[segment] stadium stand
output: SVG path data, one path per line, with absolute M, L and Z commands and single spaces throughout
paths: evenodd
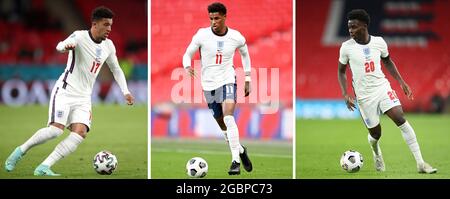
M 0 105 L 25 104 L 33 104 L 37 102 L 43 105 L 47 104 L 46 100 L 33 100 L 33 93 L 37 93 L 41 96 L 49 95 L 53 86 L 53 82 L 60 76 L 66 66 L 67 60 L 67 53 L 58 53 L 55 48 L 58 42 L 68 37 L 73 31 L 87 29 L 91 26 L 91 12 L 95 7 L 103 5 L 112 9 L 115 14 L 110 38 L 114 42 L 119 61 L 127 79 L 131 91 L 135 92 L 136 102 L 140 104 L 147 103 L 148 99 L 147 95 L 148 65 L 147 57 L 148 53 L 147 42 L 148 38 L 147 33 L 147 0 L 132 0 L 125 2 L 114 0 L 73 1 L 69 0 L 52 1 L 42 0 L 1 0 L 0 5 L 0 88 L 1 93 L 0 100 Z M 99 88 L 94 91 L 93 102 L 102 102 L 113 103 L 117 101 L 112 98 L 107 98 L 108 94 L 112 93 L 116 90 L 112 75 L 106 66 L 99 72 L 104 74 L 100 75 L 96 84 Z
M 133 60 L 136 63 L 147 63 L 147 19 L 146 12 L 130 12 L 130 10 L 144 10 L 146 5 L 144 0 L 137 0 L 127 1 L 126 5 L 118 1 L 104 1 L 100 0 L 92 1 L 76 1 L 75 6 L 67 2 L 66 6 L 70 6 L 83 17 L 84 27 L 74 27 L 68 32 L 64 31 L 63 25 L 65 19 L 59 18 L 51 12 L 49 7 L 44 0 L 29 1 L 4 1 L 5 7 L 0 16 L 0 27 L 2 31 L 0 33 L 0 63 L 7 63 L 12 64 L 16 63 L 33 64 L 65 64 L 67 57 L 63 54 L 57 53 L 55 47 L 57 43 L 68 36 L 72 31 L 79 29 L 87 29 L 90 25 L 90 15 L 94 5 L 104 5 L 110 7 L 115 13 L 117 18 L 114 22 L 111 38 L 115 43 L 117 51 L 119 57 L 126 57 Z
M 80 8 L 84 21 L 88 24 L 90 24 L 90 20 L 93 2 L 96 5 L 106 5 L 115 12 L 117 19 L 113 21 L 113 31 L 110 38 L 115 42 L 116 48 L 124 50 L 118 53 L 118 57 L 123 56 L 131 58 L 136 62 L 146 63 L 148 51 L 147 50 L 147 16 L 146 12 L 134 12 L 138 10 L 147 10 L 146 0 L 132 0 L 125 3 L 121 1 L 98 0 L 90 1 L 77 0 L 76 5 Z
M 274 6 L 271 3 L 262 1 L 246 1 L 238 4 L 228 0 L 223 2 L 227 7 L 228 11 L 227 16 L 227 25 L 241 32 L 246 38 L 250 53 L 252 63 L 252 67 L 280 68 L 280 79 L 284 82 L 292 82 L 292 2 L 287 1 L 283 1 Z M 207 5 L 211 2 L 203 1 L 175 1 L 169 4 L 160 1 L 152 2 L 152 21 L 151 25 L 152 43 L 152 65 L 151 69 L 152 81 L 152 87 L 159 89 L 153 91 L 158 93 L 158 95 L 152 95 L 152 104 L 170 101 L 170 93 L 171 89 L 176 82 L 170 80 L 170 76 L 173 70 L 182 67 L 182 57 L 193 36 L 200 27 L 209 27 L 209 21 L 207 13 Z M 288 105 L 292 105 L 292 91 L 293 89 L 291 84 L 283 84 L 280 91 L 280 95 L 281 101 Z M 236 54 L 235 61 L 236 67 L 242 67 L 239 54 Z M 194 59 L 199 59 L 198 52 Z

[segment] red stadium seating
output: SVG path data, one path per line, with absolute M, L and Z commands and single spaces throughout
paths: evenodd
M 0 43 L 2 47 L 0 50 L 0 63 L 51 64 L 65 64 L 68 58 L 55 51 L 56 44 L 67 37 L 69 33 L 65 33 L 61 27 L 52 27 L 56 20 L 49 16 L 40 16 L 37 21 L 44 27 L 33 24 L 30 25 L 28 21 L 32 21 L 37 19 L 30 19 L 32 16 L 20 16 L 22 19 L 11 22 L 0 20 Z M 87 26 L 85 27 L 90 27 L 90 18 L 91 12 L 94 6 L 103 5 L 110 7 L 115 13 L 118 19 L 114 21 L 113 31 L 110 37 L 113 40 L 117 50 L 118 57 L 129 57 L 133 59 L 135 63 L 147 63 L 147 20 L 145 0 L 132 0 L 125 3 L 118 1 L 106 1 L 102 0 L 92 1 L 81 1 L 76 1 L 76 8 L 82 15 Z M 43 0 L 32 1 L 30 10 L 26 12 L 35 13 L 48 13 Z M 126 47 L 131 41 L 136 41 L 141 42 L 140 46 L 137 51 L 127 52 Z
M 292 2 L 287 0 L 274 2 L 272 1 L 244 1 L 238 4 L 230 0 L 220 1 L 227 6 L 227 25 L 231 28 L 238 30 L 245 36 L 250 52 L 252 67 L 256 68 L 261 67 L 275 68 L 280 68 L 280 81 L 285 84 L 280 85 L 280 98 L 283 103 L 292 105 L 292 83 L 287 83 L 292 81 L 292 43 L 293 39 L 292 28 Z M 193 1 L 173 1 L 169 4 L 162 1 L 153 1 L 151 6 L 152 16 L 151 26 L 152 42 L 151 79 L 152 91 L 152 104 L 164 102 L 170 100 L 170 93 L 172 86 L 177 82 L 169 80 L 173 69 L 182 67 L 182 57 L 193 36 L 199 28 L 210 26 L 207 10 L 207 5 L 211 3 L 210 1 L 201 0 Z M 235 54 L 235 61 L 236 67 L 242 67 L 239 53 Z M 193 59 L 198 59 L 198 52 Z
M 76 4 L 79 8 L 86 24 L 90 24 L 91 20 L 91 14 L 93 7 L 103 5 L 111 9 L 115 14 L 115 20 L 113 20 L 112 32 L 110 37 L 114 42 L 116 49 L 123 49 L 117 51 L 119 57 L 130 56 L 136 61 L 140 63 L 147 63 L 147 48 L 146 43 L 144 48 L 140 48 L 139 52 L 127 53 L 125 52 L 126 44 L 133 41 L 148 41 L 147 28 L 147 7 L 146 0 L 130 0 L 125 2 L 121 1 L 101 0 L 95 0 L 89 1 L 81 0 L 77 0 Z

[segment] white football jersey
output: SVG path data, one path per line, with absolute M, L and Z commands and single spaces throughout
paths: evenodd
M 389 54 L 386 42 L 382 37 L 370 36 L 370 41 L 367 45 L 359 44 L 353 39 L 348 40 L 343 43 L 340 49 L 339 63 L 344 64 L 349 64 L 352 72 L 352 83 L 357 99 L 362 99 L 370 97 L 371 94 L 375 93 L 380 86 L 389 83 L 381 69 L 381 57 L 386 58 Z
M 111 40 L 109 39 L 104 40 L 99 43 L 95 42 L 91 36 L 88 30 L 74 31 L 68 38 L 57 45 L 56 49 L 61 52 L 65 52 L 65 45 L 70 44 L 74 44 L 75 48 L 69 52 L 68 59 L 65 71 L 59 78 L 56 85 L 64 89 L 68 92 L 78 96 L 91 97 L 93 87 L 97 76 L 104 62 L 106 61 L 116 80 L 123 93 L 125 94 L 129 93 L 126 83 L 125 77 L 118 63 L 115 46 Z
M 200 48 L 201 66 L 202 66 L 201 73 L 201 83 L 204 91 L 209 91 L 214 90 L 226 84 L 232 83 L 236 83 L 236 76 L 233 63 L 233 60 L 236 49 L 239 49 L 246 74 L 250 74 L 250 59 L 248 55 L 248 50 L 245 39 L 240 32 L 230 28 L 228 28 L 226 33 L 222 36 L 216 35 L 212 30 L 210 26 L 206 28 L 200 28 L 193 38 L 183 58 L 183 65 L 185 68 L 191 66 L 191 58 L 196 51 Z

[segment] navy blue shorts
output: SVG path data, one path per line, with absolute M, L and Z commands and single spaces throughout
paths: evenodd
M 237 84 L 235 83 L 229 83 L 231 84 L 226 84 L 214 90 L 210 91 L 204 91 L 204 95 L 206 99 L 207 105 L 208 103 L 208 108 L 212 110 L 214 118 L 218 118 L 222 116 L 223 116 L 222 103 L 225 99 L 232 99 L 236 102 L 237 97 L 236 92 L 237 88 Z

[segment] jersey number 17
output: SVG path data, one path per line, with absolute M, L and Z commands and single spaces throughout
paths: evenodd
M 100 65 L 100 64 L 101 63 L 97 62 L 94 61 L 91 68 L 90 72 L 93 72 L 95 74 L 97 71 Z

